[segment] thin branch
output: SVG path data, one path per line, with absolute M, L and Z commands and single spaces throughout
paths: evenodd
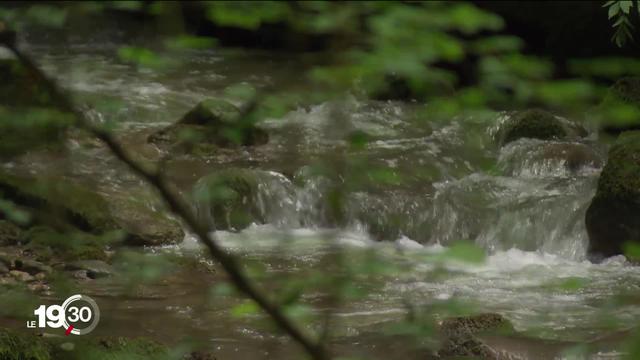
M 237 259 L 226 252 L 215 240 L 214 236 L 208 233 L 208 229 L 199 221 L 189 205 L 173 191 L 170 185 L 165 181 L 160 173 L 145 168 L 134 160 L 120 144 L 114 139 L 110 133 L 93 125 L 84 114 L 76 109 L 70 99 L 58 87 L 54 80 L 49 79 L 29 57 L 18 49 L 14 43 L 8 42 L 2 42 L 0 36 L 0 43 L 10 49 L 24 66 L 48 89 L 54 101 L 65 110 L 73 114 L 78 122 L 77 126 L 88 131 L 105 143 L 112 153 L 121 161 L 155 188 L 174 214 L 180 217 L 207 248 L 212 258 L 219 262 L 230 277 L 233 285 L 241 292 L 256 303 L 266 313 L 271 317 L 273 321 L 293 339 L 301 345 L 311 358 L 319 360 L 324 360 L 329 358 L 322 343 L 318 343 L 312 339 L 281 311 L 279 307 L 268 299 L 254 284 L 251 280 L 243 271 Z

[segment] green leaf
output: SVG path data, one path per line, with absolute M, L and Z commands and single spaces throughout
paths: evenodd
M 629 0 L 624 0 L 626 1 L 620 1 L 619 3 L 620 9 L 621 9 L 623 13 L 628 14 L 631 8 L 632 6 L 633 8 L 633 2 Z
M 619 4 L 616 2 L 609 7 L 608 14 L 608 18 L 611 19 L 617 15 L 619 15 L 618 14 L 620 10 Z

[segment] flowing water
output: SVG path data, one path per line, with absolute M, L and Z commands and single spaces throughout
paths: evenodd
M 402 266 L 403 272 L 376 280 L 376 291 L 336 307 L 331 334 L 338 350 L 383 358 L 399 354 L 381 337 L 383 327 L 407 316 L 410 307 L 435 308 L 453 302 L 466 304 L 478 312 L 497 312 L 511 320 L 518 331 L 556 343 L 585 341 L 634 327 L 640 318 L 640 298 L 632 296 L 640 290 L 640 268 L 629 265 L 621 255 L 597 264 L 587 260 L 584 215 L 595 190 L 599 173 L 606 157 L 606 147 L 598 142 L 596 133 L 580 141 L 520 140 L 499 148 L 492 138 L 505 114 L 489 119 L 469 117 L 440 122 L 423 119 L 416 103 L 372 102 L 348 98 L 338 103 L 310 104 L 293 111 L 282 118 L 264 120 L 272 135 L 270 143 L 260 148 L 223 152 L 199 158 L 179 156 L 168 163 L 170 176 L 186 194 L 200 177 L 221 167 L 240 166 L 267 171 L 257 200 L 267 224 L 256 224 L 238 233 L 218 231 L 214 234 L 228 250 L 250 262 L 262 264 L 261 271 L 276 277 L 304 277 L 313 269 L 327 269 L 326 259 L 336 252 L 346 253 L 346 261 L 358 261 L 363 254 L 373 254 L 389 263 Z M 192 52 L 185 63 L 169 72 L 137 69 L 117 60 L 114 44 L 93 45 L 84 43 L 65 47 L 33 46 L 29 48 L 39 63 L 75 94 L 79 102 L 92 104 L 91 114 L 96 121 L 117 120 L 119 138 L 139 157 L 154 160 L 160 152 L 142 140 L 147 133 L 171 123 L 205 97 L 223 97 L 226 86 L 246 82 L 260 89 L 267 86 L 313 91 L 304 81 L 303 71 L 309 66 L 301 57 L 239 51 Z M 210 288 L 225 277 L 220 271 L 206 276 L 186 268 L 136 296 L 118 296 L 117 286 L 107 280 L 88 285 L 87 292 L 97 297 L 104 313 L 100 333 L 153 336 L 168 342 L 191 336 L 205 341 L 222 358 L 298 358 L 297 347 L 265 326 L 258 315 L 237 319 L 229 311 L 240 301 L 231 296 L 213 295 Z M 364 148 L 349 154 L 386 168 L 404 181 L 386 186 L 361 186 L 345 196 L 345 223 L 338 227 L 327 219 L 321 203 L 330 190 L 329 179 L 308 174 L 308 164 L 330 160 L 345 152 L 345 136 L 354 130 L 364 131 L 373 138 Z M 139 181 L 127 173 L 100 147 L 75 151 L 66 171 L 92 179 L 106 194 L 147 194 Z M 470 240 L 486 251 L 486 260 L 478 265 L 449 260 L 432 260 L 458 240 Z M 204 251 L 190 235 L 180 246 L 148 250 L 152 253 L 174 252 L 186 257 L 202 257 Z M 53 159 L 34 159 L 27 165 L 36 171 L 55 171 L 59 166 Z M 364 169 L 356 162 L 343 164 L 343 176 L 355 176 Z M 322 307 L 321 296 L 311 293 L 304 300 Z M 357 277 L 355 287 L 366 287 L 369 277 Z M 529 358 L 557 357 L 551 344 L 548 353 Z M 537 349 L 541 344 L 526 343 L 519 348 Z M 615 358 L 618 350 L 604 354 Z

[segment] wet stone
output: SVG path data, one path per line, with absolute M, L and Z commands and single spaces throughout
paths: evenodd
M 9 273 L 12 277 L 19 281 L 24 282 L 29 282 L 34 280 L 33 276 L 26 272 L 15 270 L 11 270 Z
M 86 273 L 86 277 L 93 279 L 111 276 L 113 273 L 113 269 L 110 265 L 103 261 L 97 260 L 81 260 L 70 263 L 66 267 L 67 270 L 83 271 Z
M 51 273 L 53 269 L 49 266 L 33 260 L 15 260 L 15 269 L 26 272 L 33 275 L 40 273 Z

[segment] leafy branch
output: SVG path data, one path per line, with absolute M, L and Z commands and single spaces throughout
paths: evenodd
M 323 343 L 315 341 L 284 313 L 280 307 L 269 299 L 252 281 L 245 273 L 237 259 L 225 251 L 217 242 L 214 236 L 208 233 L 208 229 L 199 221 L 191 208 L 172 188 L 171 184 L 166 181 L 161 171 L 147 168 L 136 162 L 112 135 L 107 131 L 92 124 L 84 114 L 76 108 L 70 98 L 61 91 L 55 81 L 46 76 L 28 55 L 24 53 L 17 47 L 15 33 L 8 30 L 0 21 L 0 44 L 11 50 L 22 64 L 31 72 L 35 79 L 41 82 L 48 90 L 56 104 L 73 115 L 77 122 L 76 126 L 89 132 L 102 141 L 117 158 L 124 163 L 135 173 L 155 188 L 172 212 L 183 220 L 184 222 L 206 247 L 211 257 L 217 261 L 229 275 L 234 286 L 252 300 L 284 331 L 295 341 L 300 344 L 311 358 L 318 360 L 324 360 L 329 358 Z M 253 109 L 253 102 L 244 113 Z
M 612 0 L 607 2 L 602 6 L 608 9 L 608 18 L 613 21 L 612 26 L 615 30 L 612 40 L 618 47 L 624 46 L 629 40 L 633 40 L 632 30 L 634 27 L 630 20 L 631 10 L 634 6 L 634 1 L 630 0 Z M 635 3 L 639 13 L 640 13 L 640 0 L 636 0 Z

